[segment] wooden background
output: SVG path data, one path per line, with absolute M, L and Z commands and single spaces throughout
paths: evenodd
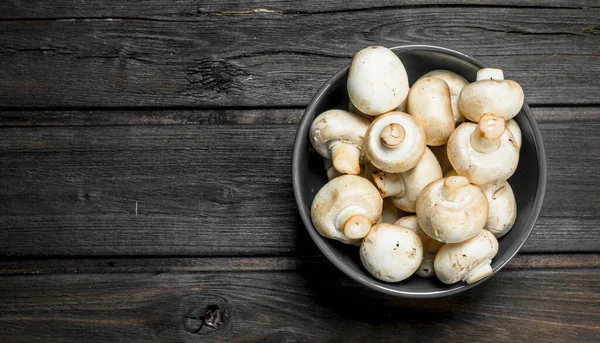
M 599 342 L 600 335 L 600 2 L 591 0 L 515 0 L 299 1 L 255 0 L 233 1 L 152 0 L 144 1 L 11 0 L 0 4 L 0 342 L 83 342 L 343 342 L 354 341 Z M 392 298 L 365 290 L 333 268 L 312 244 L 297 214 L 291 183 L 291 152 L 297 124 L 309 100 L 324 81 L 348 62 L 358 49 L 370 45 L 432 44 L 459 50 L 505 70 L 505 75 L 520 82 L 539 122 L 548 156 L 548 186 L 543 210 L 534 231 L 519 255 L 499 274 L 476 289 L 457 296 L 427 301 Z

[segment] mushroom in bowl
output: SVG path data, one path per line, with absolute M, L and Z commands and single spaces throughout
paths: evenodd
M 312 148 L 309 138 L 309 128 L 316 116 L 330 109 L 348 109 L 349 101 L 347 85 L 348 66 L 331 77 L 316 94 L 307 108 L 298 128 L 293 154 L 292 171 L 294 191 L 301 218 L 310 236 L 317 246 L 330 261 L 343 272 L 360 283 L 377 291 L 398 296 L 423 298 L 444 296 L 461 292 L 489 279 L 489 277 L 470 284 L 463 282 L 448 284 L 439 281 L 435 278 L 424 278 L 413 276 L 395 284 L 376 279 L 363 265 L 356 246 L 344 244 L 321 236 L 313 225 L 310 216 L 311 203 L 316 193 L 327 181 L 322 158 Z M 534 117 L 526 102 L 514 118 L 521 132 L 520 162 L 508 182 L 512 187 L 518 209 L 518 214 L 512 229 L 498 240 L 498 251 L 491 261 L 492 274 L 498 272 L 518 251 L 529 235 L 539 214 L 545 190 L 546 176 L 546 161 L 541 136 Z M 405 68 L 410 86 L 428 72 L 440 69 L 449 70 L 463 77 L 470 82 L 476 82 L 477 71 L 488 66 L 459 52 L 439 47 L 425 46 L 405 46 L 390 49 L 398 56 Z

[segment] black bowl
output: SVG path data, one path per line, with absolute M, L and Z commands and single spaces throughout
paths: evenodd
M 322 158 L 313 150 L 309 141 L 309 129 L 314 118 L 319 114 L 330 109 L 347 109 L 349 100 L 346 89 L 346 84 L 349 65 L 338 72 L 325 83 L 313 98 L 306 110 L 298 128 L 293 154 L 293 168 L 292 173 L 295 196 L 301 217 L 312 239 L 325 256 L 337 267 L 346 274 L 365 286 L 381 292 L 401 297 L 424 298 L 440 297 L 458 293 L 474 287 L 490 278 L 490 276 L 472 284 L 460 283 L 449 285 L 443 284 L 435 278 L 424 279 L 415 275 L 404 281 L 396 283 L 388 283 L 380 281 L 370 275 L 361 264 L 358 247 L 347 245 L 322 237 L 313 226 L 310 216 L 310 207 L 315 194 L 327 181 Z M 499 250 L 492 264 L 494 273 L 498 272 L 520 249 L 532 231 L 541 209 L 546 183 L 546 159 L 540 132 L 533 114 L 526 102 L 521 111 L 515 118 L 522 131 L 522 145 L 518 169 L 509 181 L 515 194 L 518 211 L 517 219 L 511 231 L 499 240 Z M 461 75 L 471 82 L 475 80 L 477 70 L 488 65 L 459 52 L 434 46 L 415 45 L 392 48 L 402 61 L 407 71 L 411 85 L 421 76 L 427 72 L 436 69 L 445 69 L 453 71 Z

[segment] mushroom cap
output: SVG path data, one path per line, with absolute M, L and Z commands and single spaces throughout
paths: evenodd
M 374 226 L 362 242 L 360 249 L 360 258 L 365 268 L 375 277 L 380 280 L 388 282 L 396 282 L 404 280 L 411 276 L 418 269 L 423 257 L 423 249 L 422 244 L 417 234 L 407 228 L 386 223 L 382 223 Z
M 472 283 L 492 273 L 491 263 L 492 259 L 498 253 L 498 242 L 493 234 L 483 229 L 479 234 L 472 238 L 463 242 L 443 245 L 436 254 L 434 262 L 434 268 L 436 276 L 444 283 L 451 284 L 461 281 Z
M 331 147 L 330 145 L 332 141 L 343 141 L 352 143 L 362 150 L 365 134 L 371 122 L 354 114 L 343 110 L 335 109 L 323 112 L 313 120 L 310 130 L 310 140 L 314 149 L 322 156 L 327 158 L 331 158 Z
M 383 171 L 391 173 L 398 173 L 406 171 L 415 167 L 425 152 L 425 143 L 426 137 L 425 132 L 419 121 L 415 118 L 406 113 L 400 112 L 389 112 L 378 117 L 371 123 L 366 132 L 364 146 L 365 153 L 369 161 L 377 168 Z M 399 131 L 397 135 L 393 136 L 395 132 L 390 130 L 390 128 Z M 391 141 L 384 138 L 391 138 Z
M 512 189 L 509 183 L 505 181 L 498 181 L 498 182 L 480 186 L 489 201 L 489 209 L 488 218 L 484 229 L 492 233 L 497 238 L 504 236 L 513 226 L 516 219 L 517 211 L 516 200 Z
M 460 112 L 458 105 L 458 97 L 463 87 L 469 83 L 464 77 L 451 71 L 447 70 L 437 69 L 439 70 L 434 70 L 425 74 L 423 77 L 435 77 L 444 80 L 448 85 L 451 97 L 452 110 L 454 117 L 455 121 L 455 125 L 457 125 L 464 121 L 464 116 Z
M 442 80 L 446 82 L 449 88 L 450 94 L 452 96 L 458 96 L 465 85 L 470 84 L 465 78 L 458 74 L 448 70 L 438 69 L 427 73 L 422 77 L 434 77 Z
M 396 220 L 393 224 L 397 226 L 407 227 L 417 234 L 423 243 L 427 242 L 430 238 L 420 227 L 418 223 L 417 215 L 409 215 L 403 217 Z
M 450 93 L 448 85 L 444 80 L 432 77 L 421 77 L 412 87 L 408 95 L 408 102 L 407 107 L 409 113 L 419 119 L 426 133 L 426 145 L 435 146 L 445 144 L 455 127 L 455 122 L 453 113 Z
M 430 183 L 436 180 L 443 178 L 443 174 L 440 165 L 431 150 L 427 148 L 423 156 L 417 165 L 413 168 L 401 174 L 401 182 L 403 182 L 403 193 L 399 196 L 392 196 L 390 199 L 395 206 L 406 212 L 415 212 L 417 199 L 422 190 Z
M 496 182 L 500 180 L 507 180 L 515 171 L 517 167 L 519 159 L 519 151 L 512 134 L 509 130 L 503 129 L 498 130 L 502 132 L 499 137 L 489 139 L 480 135 L 476 129 L 483 124 L 464 123 L 455 129 L 450 138 L 447 146 L 448 156 L 451 163 L 458 175 L 466 176 L 473 184 L 481 185 Z M 473 139 L 487 141 L 497 140 L 498 146 L 495 151 L 488 153 L 480 152 L 473 145 Z M 497 117 L 493 120 L 504 120 L 501 118 Z
M 409 84 L 407 74 L 403 64 L 394 52 L 384 47 L 378 46 L 371 46 L 361 50 L 353 57 L 348 74 L 347 85 L 348 94 L 351 101 L 358 110 L 368 115 L 375 116 L 391 111 L 400 106 L 407 96 L 409 88 Z
M 522 107 L 524 102 L 524 94 L 520 85 L 516 81 L 508 80 L 484 79 L 467 85 L 462 90 L 458 99 L 458 106 L 461 113 L 468 119 L 477 123 L 484 113 L 494 113 L 508 120 L 518 114 Z
M 349 101 L 348 107 L 348 111 L 361 117 L 366 119 L 370 121 L 375 118 L 360 111 L 355 107 L 351 101 Z
M 416 272 L 416 274 L 422 277 L 427 278 L 431 277 L 435 275 L 434 268 L 434 260 L 437 253 L 444 243 L 437 241 L 433 239 L 428 239 L 423 245 L 423 259 L 420 266 Z
M 338 240 L 344 243 L 357 243 L 359 240 L 348 238 L 342 230 L 346 220 L 353 215 L 363 215 L 367 217 L 372 224 L 376 223 L 381 215 L 382 209 L 382 200 L 376 187 L 364 178 L 354 175 L 342 175 L 330 181 L 326 184 L 318 191 L 313 200 L 311 208 L 311 218 L 316 230 L 325 237 Z
M 506 122 L 506 126 L 508 130 L 512 133 L 515 142 L 519 149 L 521 148 L 522 144 L 522 133 L 520 128 L 518 124 L 514 119 L 511 119 Z
M 433 239 L 446 243 L 454 243 L 463 241 L 475 236 L 483 229 L 488 217 L 488 202 L 486 197 L 479 187 L 469 183 L 467 179 L 461 176 L 454 176 L 432 182 L 422 191 L 417 200 L 416 209 L 419 224 L 424 232 Z

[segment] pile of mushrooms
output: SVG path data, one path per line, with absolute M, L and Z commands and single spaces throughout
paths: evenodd
M 350 100 L 348 110 L 334 109 L 326 111 L 315 118 L 310 129 L 310 140 L 316 152 L 325 158 L 325 169 L 329 182 L 318 191 L 312 203 L 311 216 L 315 228 L 323 236 L 348 244 L 360 245 L 360 258 L 367 271 L 379 280 L 399 283 L 415 274 L 425 278 L 436 276 L 442 283 L 475 282 L 493 273 L 491 263 L 498 251 L 498 240 L 514 226 L 517 211 L 515 197 L 508 180 L 517 168 L 522 141 L 520 128 L 513 118 L 521 110 L 524 100 L 523 90 L 516 81 L 505 80 L 501 69 L 485 68 L 478 71 L 476 81 L 472 83 L 450 70 L 433 70 L 422 76 L 410 87 L 405 67 L 393 51 L 381 46 L 369 46 L 354 55 L 348 74 L 347 89 Z

